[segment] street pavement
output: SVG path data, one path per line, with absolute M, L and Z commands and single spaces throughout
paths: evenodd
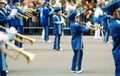
M 23 46 L 25 51 L 30 52 L 36 55 L 34 59 L 29 63 L 27 63 L 27 60 L 25 56 L 21 54 L 18 59 L 15 60 L 11 58 L 8 56 L 7 55 L 8 72 L 9 70 L 8 76 L 115 76 L 114 73 L 114 68 L 115 70 L 114 63 L 112 55 L 112 50 L 111 52 L 112 46 L 112 41 L 110 36 L 110 43 L 104 43 L 102 39 L 100 40 L 95 40 L 93 36 L 83 36 L 84 45 L 84 49 L 83 64 L 83 72 L 80 74 L 71 73 L 70 71 L 71 67 L 72 58 L 73 54 L 71 46 L 71 36 L 62 36 L 61 41 L 61 47 L 64 49 L 61 51 L 57 51 L 53 50 L 54 36 L 50 36 L 51 43 L 47 43 L 43 41 L 39 35 L 26 35 L 27 37 L 34 38 L 36 39 L 35 43 L 32 46 L 26 39 L 24 44 Z M 7 49 L 11 50 L 15 50 L 10 47 Z M 14 54 L 17 54 L 15 51 Z

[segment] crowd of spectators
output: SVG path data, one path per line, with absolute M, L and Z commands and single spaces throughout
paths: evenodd
M 67 10 L 69 5 L 76 9 L 80 12 L 80 21 L 82 22 L 86 22 L 90 21 L 93 25 L 93 18 L 95 9 L 98 4 L 102 9 L 104 6 L 104 5 L 112 1 L 113 0 L 97 0 L 96 2 L 84 0 L 60 0 L 60 1 L 62 5 L 61 10 L 62 8 L 62 13 L 66 15 L 70 12 Z M 28 6 L 30 9 L 30 7 L 36 10 L 37 11 L 33 11 L 32 14 L 34 16 L 30 17 L 29 18 L 27 21 L 25 20 L 26 23 L 24 27 L 25 31 L 28 30 L 29 30 L 29 34 L 41 34 L 41 30 L 39 30 L 43 28 L 42 27 L 40 21 L 40 17 L 41 19 L 40 15 L 41 11 L 40 11 L 44 5 L 44 3 L 40 3 L 36 1 L 34 1 L 32 2 L 27 5 L 24 4 L 24 6 Z M 66 18 L 65 17 L 66 25 L 65 24 L 64 28 L 69 28 L 70 24 L 69 20 Z M 51 30 L 53 26 L 52 21 L 52 17 L 53 17 L 51 14 L 51 23 L 50 28 Z M 55 6 L 53 5 L 55 4 L 51 3 L 52 5 L 50 6 Z M 68 29 L 65 30 L 69 31 Z M 51 33 L 52 35 L 52 30 Z

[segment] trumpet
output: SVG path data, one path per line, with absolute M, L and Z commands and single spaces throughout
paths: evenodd
M 17 12 L 16 18 L 17 16 L 18 18 L 21 17 L 26 19 L 27 21 L 28 19 L 28 17 L 22 14 Z M 10 8 L 6 8 L 11 11 L 7 12 L 9 13 L 13 10 Z
M 103 26 L 96 26 L 92 24 L 91 23 L 90 28 L 91 30 L 95 30 L 98 29 L 103 30 Z M 79 21 L 78 23 L 85 25 L 87 25 L 87 23 Z
M 16 33 L 16 35 L 22 37 L 24 39 L 28 40 L 31 44 L 32 45 L 35 41 L 35 39 L 30 38 L 26 36 L 22 35 L 18 33 Z M 5 30 L 6 30 L 8 29 L 0 25 L 0 29 L 1 28 Z M 21 40 L 14 38 L 18 41 L 22 42 L 24 41 L 19 41 Z
M 28 19 L 28 17 L 19 13 L 17 13 L 18 18 L 19 16 L 26 19 L 27 21 Z
M 19 42 L 22 43 L 25 41 L 23 40 L 22 40 L 16 37 L 14 37 L 14 40 Z
M 95 30 L 98 29 L 103 30 L 103 26 L 99 26 L 91 25 L 91 30 Z
M 28 9 L 27 10 L 27 11 L 25 15 L 28 17 L 32 18 L 33 14 L 33 12 L 37 12 L 35 11 L 37 10 L 30 8 Z
M 35 56 L 36 55 L 29 52 L 23 50 L 13 44 L 7 40 L 2 41 L 9 46 L 13 48 L 19 53 L 23 55 L 27 60 L 27 63 L 30 63 L 34 58 Z M 5 50 L 2 50 L 4 53 L 13 58 L 15 58 L 15 56 L 13 55 L 8 54 L 10 53 L 3 51 Z
M 30 38 L 26 36 L 22 35 L 18 33 L 15 34 L 23 38 L 24 39 L 28 40 L 31 44 L 32 45 L 35 41 L 35 39 Z

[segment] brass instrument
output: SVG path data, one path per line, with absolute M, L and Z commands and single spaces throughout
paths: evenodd
M 91 30 L 95 30 L 98 29 L 103 30 L 103 26 L 96 26 L 92 24 L 91 24 L 90 28 Z M 87 23 L 79 21 L 80 24 L 86 25 Z
M 31 8 L 28 8 L 26 14 L 24 14 L 28 17 L 32 18 L 33 14 L 33 12 L 36 12 L 36 10 Z
M 28 40 L 31 44 L 32 45 L 35 41 L 35 39 L 30 38 L 26 36 L 22 35 L 18 33 L 16 33 L 16 35 L 22 37 L 24 39 Z
M 32 45 L 35 41 L 36 40 L 25 36 L 18 33 L 16 33 L 16 35 L 22 37 L 24 39 L 28 40 L 31 44 Z M 0 25 L 0 28 L 7 30 L 5 29 L 8 29 Z M 21 42 L 23 42 L 22 40 Z M 19 41 L 19 40 L 18 39 L 18 41 Z
M 28 17 L 19 13 L 17 13 L 18 18 L 19 16 L 26 19 L 27 21 L 28 19 Z
M 22 40 L 16 37 L 14 37 L 14 40 L 19 42 L 22 43 L 25 41 L 23 40 Z
M 2 41 L 9 46 L 13 48 L 19 53 L 23 55 L 27 60 L 27 63 L 31 62 L 33 60 L 35 56 L 36 55 L 29 52 L 23 50 L 13 44 L 7 40 Z M 9 56 L 13 58 L 17 58 L 13 55 L 11 55 L 7 52 L 2 51 L 5 53 Z
M 17 18 L 21 17 L 26 19 L 27 21 L 28 19 L 28 17 L 18 12 L 17 13 L 16 17 L 19 17 Z M 6 8 L 11 11 L 7 12 L 9 13 L 13 10 L 10 8 Z
M 99 26 L 91 25 L 91 30 L 95 30 L 98 29 L 103 30 L 103 26 Z

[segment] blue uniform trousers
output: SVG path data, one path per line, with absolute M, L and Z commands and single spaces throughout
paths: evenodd
M 18 33 L 23 34 L 23 25 L 18 25 L 20 26 L 15 26 L 15 27 L 18 31 Z M 22 48 L 22 43 L 15 41 L 15 45 L 19 47 L 20 48 Z M 19 37 L 17 37 L 21 39 L 23 38 Z
M 7 76 L 6 71 L 2 71 L 1 73 L 0 71 L 0 76 Z
M 49 40 L 49 26 L 44 26 L 44 40 L 47 41 Z
M 104 41 L 106 44 L 109 40 L 109 30 L 110 29 L 106 28 L 104 30 Z
M 0 76 L 7 76 L 6 73 L 7 66 L 5 65 L 7 65 L 6 62 L 5 54 L 2 52 L 0 52 Z
M 81 70 L 82 60 L 83 54 L 83 50 L 82 49 L 80 50 L 74 50 L 73 53 L 74 51 L 74 56 L 73 57 L 71 70 L 73 71 L 77 71 Z
M 120 76 L 120 64 L 116 64 L 115 67 L 116 67 L 115 72 L 115 76 Z
M 119 46 L 117 49 L 116 47 L 116 50 L 112 50 L 113 58 L 114 58 L 115 70 L 115 76 L 120 76 L 120 50 L 117 50 L 118 49 L 120 48 Z M 120 42 L 119 41 L 119 43 L 120 43 Z
M 55 35 L 54 46 L 53 50 L 54 49 L 59 50 L 60 48 L 60 41 L 61 37 L 60 39 L 61 35 Z
M 29 27 L 36 27 L 32 25 L 34 24 L 33 23 L 31 17 L 29 20 Z M 32 28 L 30 28 L 29 32 L 31 35 L 35 34 L 34 29 Z

